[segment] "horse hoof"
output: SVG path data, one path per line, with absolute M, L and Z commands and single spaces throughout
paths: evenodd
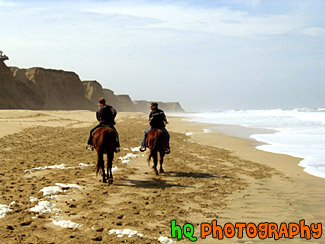
M 161 170 L 160 168 L 159 173 L 165 173 L 165 172 L 162 168 Z
M 103 179 L 103 183 L 107 183 L 106 179 Z
M 113 184 L 113 179 L 109 179 L 108 182 L 109 185 Z

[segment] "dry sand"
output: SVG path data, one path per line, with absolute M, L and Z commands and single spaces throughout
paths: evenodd
M 170 221 L 175 219 L 179 225 L 191 223 L 196 227 L 195 235 L 199 237 L 199 226 L 201 222 L 209 222 L 215 219 L 222 224 L 229 222 L 290 222 L 297 222 L 304 218 L 308 224 L 324 221 L 325 201 L 324 179 L 308 175 L 297 165 L 299 160 L 288 156 L 263 152 L 255 149 L 250 141 L 214 133 L 202 133 L 202 125 L 187 123 L 178 118 L 170 118 L 171 143 L 172 153 L 165 158 L 164 167 L 166 173 L 156 177 L 146 161 L 147 154 L 131 150 L 140 144 L 147 122 L 147 115 L 140 113 L 119 113 L 117 119 L 117 128 L 120 134 L 121 152 L 115 156 L 113 165 L 119 167 L 114 173 L 114 184 L 109 186 L 100 182 L 100 176 L 96 177 L 94 167 L 97 153 L 84 150 L 90 128 L 96 123 L 94 113 L 87 111 L 46 111 L 0 110 L 0 184 L 0 205 L 6 205 L 12 210 L 1 218 L 0 243 L 160 243 L 157 239 L 161 236 L 170 238 Z M 137 231 L 144 236 L 135 235 L 131 238 L 126 235 L 119 237 L 108 232 L 114 229 L 129 229 Z M 262 241 L 257 238 L 251 239 L 247 238 L 241 239 L 224 239 L 223 242 L 234 243 L 258 243 Z M 46 213 L 36 213 L 30 210 L 43 202 L 52 205 Z M 61 190 L 53 195 L 44 195 L 41 190 L 52 185 L 52 190 Z M 210 238 L 203 240 L 198 237 L 197 243 L 216 243 L 221 241 Z M 295 238 L 286 242 L 304 243 L 306 240 Z M 65 223 L 78 228 L 63 228 L 57 223 Z M 323 239 L 311 240 L 307 243 L 322 243 Z M 191 136 L 185 136 L 185 132 L 199 132 Z M 266 239 L 263 243 L 274 243 L 272 239 Z M 190 243 L 187 238 L 177 242 Z M 122 163 L 123 159 L 130 159 L 128 163 Z M 54 165 L 60 168 L 44 168 Z M 56 183 L 67 184 L 59 187 Z

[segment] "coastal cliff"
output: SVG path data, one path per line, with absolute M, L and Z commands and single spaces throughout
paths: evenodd
M 22 108 L 38 109 L 40 105 L 44 102 L 37 96 L 36 92 L 23 82 L 16 80 L 11 71 L 1 60 L 0 62 L 0 109 L 24 109 Z
M 156 102 L 159 104 L 159 108 L 167 112 L 180 113 L 181 113 L 185 112 L 183 108 L 181 106 L 179 102 L 158 102 L 160 101 Z M 137 111 L 145 112 L 149 112 L 150 110 L 150 105 L 152 101 L 141 100 L 137 100 L 132 102 L 136 105 L 135 106 Z
M 120 107 L 120 110 L 125 112 L 132 111 L 137 112 L 136 106 L 135 105 L 131 99 L 129 95 L 123 94 L 125 95 L 116 95 L 117 100 Z
M 94 106 L 92 102 L 84 96 L 85 91 L 81 81 L 78 75 L 73 72 L 69 72 L 61 70 L 57 70 L 40 68 L 30 68 L 25 71 L 26 78 L 30 81 L 34 90 L 38 95 L 44 102 L 44 103 L 41 109 L 69 110 L 80 109 L 84 109 L 93 110 Z
M 149 108 L 150 102 L 146 101 L 133 101 L 128 94 L 116 95 L 112 90 L 104 88 L 99 82 L 94 80 L 90 81 L 81 81 L 78 75 L 74 72 L 36 67 L 27 69 L 21 69 L 17 67 L 7 67 L 3 61 L 0 61 L 0 109 L 35 109 L 58 110 L 87 110 L 96 111 L 99 97 L 104 97 L 108 103 L 115 107 L 118 111 L 125 112 L 148 112 Z M 185 112 L 179 103 L 169 103 L 159 102 L 159 107 L 163 109 L 167 112 Z

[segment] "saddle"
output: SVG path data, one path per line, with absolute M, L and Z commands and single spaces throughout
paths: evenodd
M 164 127 L 157 127 L 151 126 L 151 129 L 157 129 L 162 130 L 165 135 L 167 133 L 164 131 Z
M 151 129 L 158 129 L 163 130 L 163 127 L 151 126 Z
M 92 133 L 93 136 L 94 134 L 99 128 L 103 127 L 107 127 L 113 130 L 117 133 L 116 129 L 111 125 L 105 124 L 101 124 L 101 126 L 95 129 Z

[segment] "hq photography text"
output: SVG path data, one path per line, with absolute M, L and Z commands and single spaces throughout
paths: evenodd
M 195 235 L 195 229 L 193 224 L 188 223 L 183 225 L 177 225 L 176 220 L 172 220 L 170 223 L 171 233 L 171 237 L 179 240 L 186 238 L 193 242 L 197 241 L 199 238 L 204 239 L 210 236 L 212 238 L 221 240 L 225 238 L 236 238 L 241 239 L 245 235 L 250 238 L 269 239 L 280 240 L 278 239 L 284 238 L 288 239 L 299 238 L 309 240 L 313 238 L 318 240 L 322 235 L 322 223 L 312 223 L 306 226 L 304 218 L 297 223 L 292 222 L 288 223 L 282 222 L 284 223 L 279 224 L 271 222 L 262 222 L 257 224 L 253 223 L 246 223 L 238 222 L 234 224 L 232 223 L 227 223 L 223 225 L 218 225 L 217 220 L 214 220 L 209 223 L 201 223 L 198 236 Z

